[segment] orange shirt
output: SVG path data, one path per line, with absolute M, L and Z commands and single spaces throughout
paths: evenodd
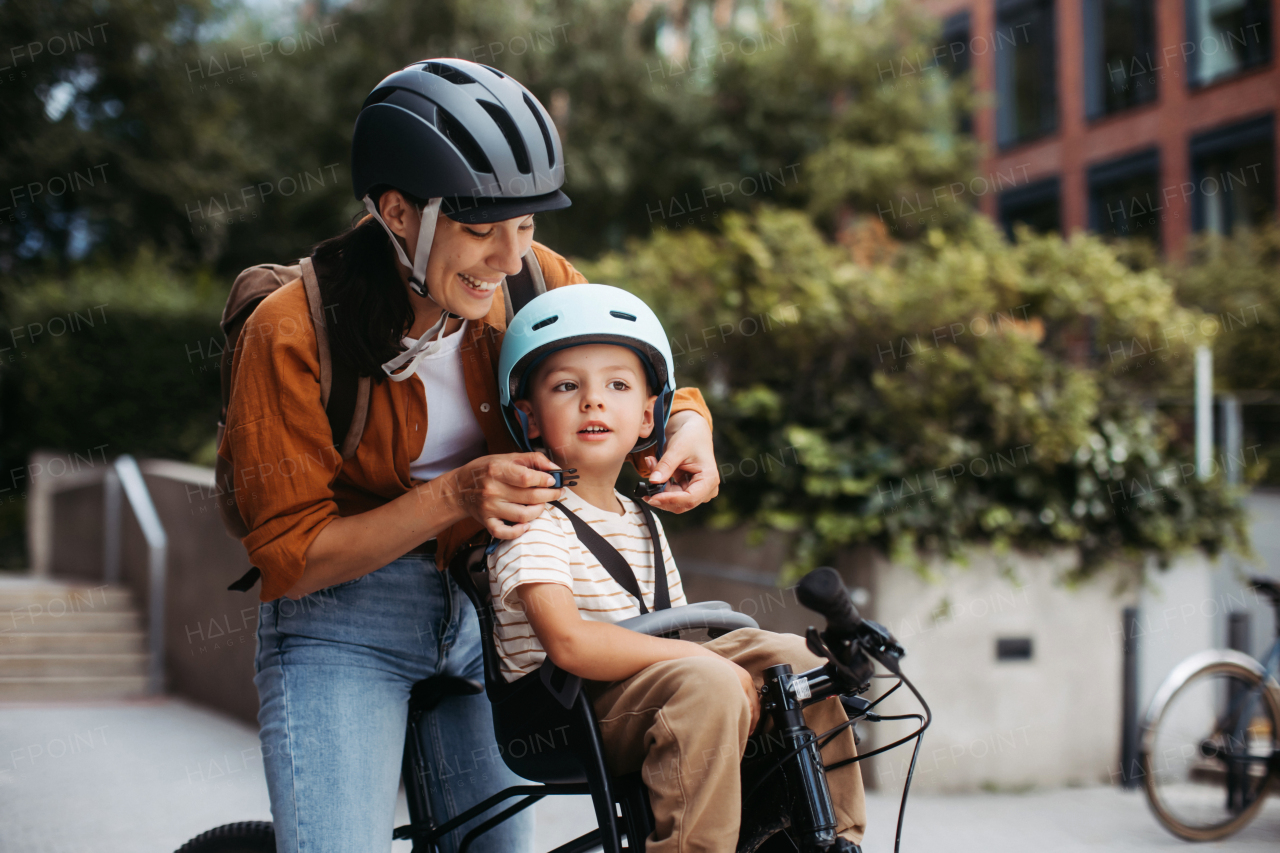
M 373 382 L 366 426 L 356 455 L 342 460 L 320 400 L 318 350 L 301 279 L 274 291 L 257 307 L 245 325 L 233 361 L 233 388 L 220 455 L 233 463 L 236 503 L 250 533 L 242 540 L 252 563 L 262 571 L 261 601 L 279 599 L 302 576 L 307 549 L 332 519 L 367 512 L 409 491 L 417 481 L 410 477 L 409 464 L 421 454 L 428 425 L 426 397 L 421 382 Z M 496 373 L 505 324 L 504 301 L 495 297 L 488 316 L 468 323 L 461 351 L 468 400 L 486 439 L 488 455 L 519 451 L 501 415 Z M 536 242 L 533 246 L 548 289 L 587 281 L 566 259 Z M 484 530 L 481 524 L 468 517 L 439 534 L 437 559 L 443 568 L 456 548 Z M 682 388 L 675 393 L 672 412 L 694 410 L 711 422 L 711 416 L 698 389 Z M 649 470 L 638 453 L 629 458 L 644 476 Z

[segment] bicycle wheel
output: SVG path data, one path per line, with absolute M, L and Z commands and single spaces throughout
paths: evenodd
M 1269 780 L 1269 764 L 1277 745 L 1277 722 L 1280 718 L 1277 700 L 1257 674 L 1232 662 L 1215 662 L 1195 672 L 1173 693 L 1145 735 L 1142 759 L 1143 782 L 1151 807 L 1162 824 L 1175 835 L 1190 841 L 1217 840 L 1233 834 L 1251 821 L 1265 801 Z
M 224 825 L 208 831 L 190 840 L 179 849 L 176 853 L 275 853 L 276 847 L 272 822 L 255 821 Z

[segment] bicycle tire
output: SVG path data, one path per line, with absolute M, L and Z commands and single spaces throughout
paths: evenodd
M 224 825 L 207 831 L 186 842 L 176 853 L 275 853 L 276 847 L 273 824 L 265 821 L 252 821 Z
M 1276 783 L 1275 774 L 1265 770 L 1260 781 L 1231 768 L 1232 762 L 1221 757 L 1230 753 L 1230 747 L 1214 746 L 1222 734 L 1223 720 L 1236 719 L 1227 725 L 1239 731 L 1241 712 L 1250 715 L 1239 743 L 1248 739 L 1248 754 L 1267 747 L 1252 740 L 1260 735 L 1270 740 L 1270 749 L 1275 751 L 1280 737 L 1280 700 L 1265 674 L 1239 661 L 1218 659 L 1199 667 L 1182 679 L 1149 714 L 1139 758 L 1144 791 L 1157 820 L 1174 835 L 1187 841 L 1210 841 L 1223 839 L 1239 831 L 1256 817 Z M 1206 825 L 1192 825 L 1170 807 L 1175 788 L 1188 803 L 1211 798 L 1219 785 L 1226 800 L 1224 820 Z M 1190 739 L 1170 755 L 1179 738 L 1175 732 L 1160 749 L 1161 732 L 1173 730 L 1176 722 L 1170 716 L 1197 732 L 1205 726 L 1192 718 L 1212 718 L 1207 731 Z M 1256 783 L 1245 798 L 1252 797 L 1238 809 L 1231 808 L 1232 785 L 1239 786 L 1242 777 L 1246 785 Z M 1220 679 L 1237 687 L 1224 693 L 1211 685 L 1211 679 Z M 1187 781 L 1179 785 L 1172 781 L 1176 772 L 1185 772 Z M 1253 715 L 1263 713 L 1271 719 L 1256 723 Z M 1173 771 L 1162 763 L 1182 766 Z M 1210 700 L 1214 706 L 1210 712 L 1205 707 Z M 1235 736 L 1228 735 L 1228 742 L 1235 742 Z

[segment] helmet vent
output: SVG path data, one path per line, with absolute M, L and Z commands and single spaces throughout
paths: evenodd
M 549 164 L 552 169 L 556 166 L 556 160 L 554 146 L 550 132 L 543 119 L 541 113 L 527 92 L 522 96 L 525 102 L 541 130 L 548 157 Z
M 509 146 L 515 160 L 518 171 L 525 175 L 531 173 L 530 158 L 524 143 L 511 117 L 504 108 L 497 104 L 488 101 L 478 100 L 479 105 L 484 108 L 499 127 Z
M 422 66 L 423 70 L 440 77 L 451 83 L 459 85 L 474 84 L 477 82 L 474 78 L 457 69 L 445 64 L 428 62 Z
M 535 331 L 555 323 L 559 319 L 557 314 L 538 322 L 531 327 L 531 331 Z
M 621 311 L 611 310 L 610 315 L 617 318 L 634 322 L 638 319 L 635 316 Z
M 494 171 L 483 150 L 472 136 L 460 122 L 443 109 L 438 108 L 437 127 L 459 151 L 473 170 L 477 172 L 490 173 Z

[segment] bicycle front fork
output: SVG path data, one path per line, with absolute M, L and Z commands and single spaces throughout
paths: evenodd
M 788 756 L 776 772 L 783 774 L 786 790 L 789 796 L 791 830 L 802 851 L 825 851 L 835 842 L 837 825 L 834 809 L 826 782 L 821 754 L 813 731 L 807 726 L 801 709 L 812 694 L 803 675 L 796 676 L 788 663 L 768 667 L 763 673 L 764 683 L 761 698 L 761 714 L 773 718 L 774 729 L 767 737 L 777 742 L 778 754 Z

